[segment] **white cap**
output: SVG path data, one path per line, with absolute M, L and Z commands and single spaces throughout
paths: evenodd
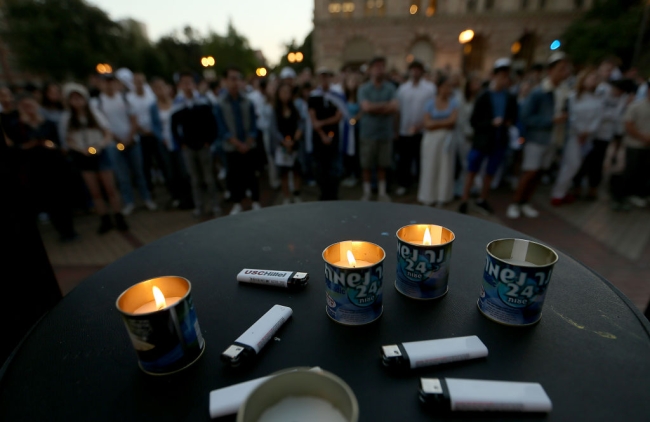
M 119 68 L 115 73 L 115 77 L 130 91 L 134 89 L 133 80 L 133 73 L 130 69 L 126 68 Z
M 333 72 L 328 68 L 324 66 L 322 66 L 317 69 L 317 75 L 327 74 L 329 75 L 333 75 Z
M 508 58 L 498 58 L 494 63 L 493 69 L 510 68 L 512 65 L 512 61 Z
M 71 82 L 64 84 L 62 90 L 64 100 L 68 100 L 70 95 L 73 93 L 77 93 L 83 96 L 87 101 L 89 98 L 89 94 L 87 89 L 83 85 L 76 83 Z
M 288 67 L 285 67 L 281 70 L 280 75 L 280 79 L 283 79 L 296 78 L 297 74 L 296 73 L 292 68 Z
M 547 61 L 547 65 L 551 65 L 557 62 L 562 60 L 566 60 L 567 58 L 566 54 L 562 52 L 556 52 L 552 54 L 551 54 L 548 60 Z

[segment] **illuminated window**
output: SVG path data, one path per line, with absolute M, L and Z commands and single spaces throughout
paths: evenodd
M 418 7 L 418 2 L 412 2 L 409 9 L 409 13 L 412 15 L 416 15 L 418 13 L 419 5 Z
M 494 7 L 495 0 L 485 0 L 485 9 L 488 10 L 492 10 Z
M 478 4 L 478 0 L 468 0 L 467 3 L 467 11 L 470 12 L 476 12 Z
M 385 0 L 367 0 L 365 6 L 365 15 L 370 16 L 374 15 L 383 16 L 385 13 Z
M 352 1 L 348 1 L 343 3 L 342 4 L 342 11 L 346 17 L 350 17 L 354 11 L 355 9 L 355 5 Z
M 341 12 L 342 10 L 342 5 L 338 1 L 334 1 L 329 3 L 328 9 L 329 13 L 333 14 L 337 14 Z
M 428 3 L 428 5 L 426 11 L 426 16 L 429 17 L 433 16 L 436 13 L 437 9 L 437 0 L 429 0 Z

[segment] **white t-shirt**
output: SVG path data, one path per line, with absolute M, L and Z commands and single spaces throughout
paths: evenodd
M 637 130 L 643 134 L 650 134 L 650 100 L 646 99 L 639 100 L 629 105 L 624 115 L 624 122 L 633 122 Z M 640 140 L 633 137 L 626 133 L 624 140 L 624 145 L 629 148 L 641 148 L 648 149 L 650 146 Z
M 132 112 L 136 117 L 141 132 L 151 132 L 151 119 L 150 108 L 156 98 L 151 98 L 146 92 L 141 97 L 132 91 L 126 94 L 126 98 L 129 104 L 129 106 Z
M 120 93 L 115 93 L 112 97 L 108 97 L 105 93 L 101 93 L 98 98 L 93 101 L 93 106 L 101 112 L 107 119 L 109 128 L 112 134 L 120 140 L 123 141 L 128 137 L 131 129 L 130 116 L 133 114 L 129 106 Z
M 425 105 L 427 101 L 434 98 L 436 94 L 436 88 L 434 84 L 421 78 L 417 85 L 410 80 L 400 86 L 397 91 L 397 97 L 400 107 L 400 135 L 405 136 L 413 135 L 417 133 L 421 133 L 425 110 Z M 414 127 L 420 128 L 417 132 L 413 132 Z

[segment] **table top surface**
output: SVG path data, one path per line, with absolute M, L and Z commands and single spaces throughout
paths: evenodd
M 0 420 L 155 420 L 160 421 L 209 420 L 208 399 L 211 390 L 273 373 L 286 367 L 319 366 L 343 378 L 353 389 L 359 401 L 361 421 L 427 421 L 433 418 L 417 401 L 420 376 L 540 382 L 554 404 L 549 415 L 480 415 L 484 419 L 533 420 L 647 420 L 650 410 L 650 324 L 619 291 L 584 266 L 561 253 L 549 286 L 540 324 L 524 328 L 499 325 L 480 314 L 476 305 L 481 283 L 487 243 L 497 238 L 528 237 L 512 230 L 471 217 L 420 206 L 354 202 L 318 202 L 245 213 L 200 224 L 144 246 L 88 278 L 58 304 L 32 331 L 7 367 L 0 385 Z M 120 293 L 138 281 L 164 275 L 182 275 L 192 282 L 193 299 L 207 349 L 196 364 L 176 375 L 155 377 L 142 373 L 114 302 Z M 362 327 L 342 326 L 330 320 L 325 312 L 323 249 L 334 242 L 358 238 L 379 244 L 388 252 L 384 265 L 384 313 L 378 321 Z M 443 225 L 455 232 L 448 295 L 436 301 L 415 301 L 400 294 L 394 289 L 396 230 L 414 222 Z M 488 358 L 423 369 L 401 376 L 390 375 L 379 365 L 380 346 L 385 344 L 477 334 L 490 350 Z M 295 313 L 252 366 L 239 371 L 227 370 L 220 360 L 220 353 L 274 304 L 289 306 Z M 243 268 L 308 271 L 312 279 L 304 290 L 295 292 L 282 289 L 236 283 L 236 274 Z M 457 413 L 435 417 L 439 420 L 477 418 Z

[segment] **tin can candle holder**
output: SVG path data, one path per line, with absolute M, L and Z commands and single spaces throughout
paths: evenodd
M 203 353 L 205 346 L 191 297 L 191 284 L 187 279 L 176 276 L 166 276 L 143 281 L 129 288 L 118 297 L 116 306 L 121 315 L 132 343 L 137 353 L 140 368 L 146 373 L 154 375 L 165 375 L 179 371 L 193 364 Z
M 396 290 L 407 297 L 422 300 L 428 300 L 440 298 L 448 293 L 448 281 L 450 270 L 452 247 L 456 235 L 450 230 L 444 227 L 436 225 L 415 224 L 405 226 L 399 229 L 396 234 L 397 240 L 397 266 L 395 286 Z
M 531 241 L 519 239 L 501 239 L 490 242 L 487 246 L 487 254 L 482 285 L 477 305 L 481 313 L 491 320 L 507 325 L 524 326 L 537 323 L 541 318 L 545 296 L 554 266 L 558 259 L 557 253 L 547 246 Z
M 383 276 L 383 262 L 386 255 L 384 249 L 373 243 L 362 241 L 346 241 L 332 244 L 322 252 L 325 263 L 326 295 L 326 313 L 332 320 L 345 325 L 363 325 L 374 321 L 380 317 L 383 311 L 383 298 L 382 294 Z

